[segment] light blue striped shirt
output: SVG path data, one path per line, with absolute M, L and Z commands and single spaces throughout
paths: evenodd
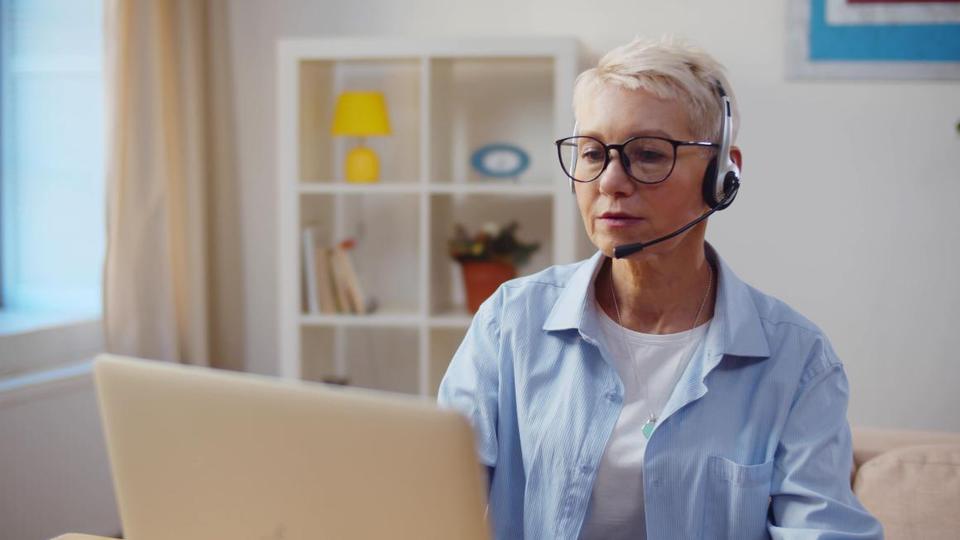
M 727 538 L 883 538 L 880 524 L 859 504 L 848 483 L 852 464 L 851 436 L 846 418 L 848 386 L 843 368 L 822 331 L 791 308 L 743 283 L 708 245 L 708 254 L 718 270 L 718 289 L 713 321 L 668 401 L 647 446 L 642 469 L 647 539 Z M 600 338 L 600 322 L 591 306 L 592 281 L 603 258 L 600 252 L 584 262 L 554 267 L 504 284 L 479 309 L 441 384 L 438 402 L 466 414 L 475 430 L 480 461 L 491 468 L 490 509 L 497 539 L 577 539 L 587 513 L 597 469 L 622 407 L 623 385 Z

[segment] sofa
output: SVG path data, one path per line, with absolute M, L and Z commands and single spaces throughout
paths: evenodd
M 934 432 L 856 428 L 853 432 L 854 459 L 852 477 L 853 490 L 866 508 L 882 522 L 887 540 L 921 539 L 926 540 L 960 540 L 960 433 Z

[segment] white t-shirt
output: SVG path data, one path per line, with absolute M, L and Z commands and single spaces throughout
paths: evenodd
M 647 441 L 641 430 L 652 412 L 659 416 L 695 349 L 706 333 L 710 321 L 688 331 L 664 335 L 640 333 L 622 327 L 612 319 L 595 303 L 598 318 L 601 322 L 603 340 L 624 385 L 623 407 L 598 468 L 587 516 L 580 537 L 584 540 L 646 539 L 643 496 L 643 459 Z

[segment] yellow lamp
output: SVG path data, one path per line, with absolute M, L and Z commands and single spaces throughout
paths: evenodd
M 337 101 L 331 133 L 336 136 L 349 136 L 360 137 L 359 144 L 347 153 L 345 164 L 345 174 L 348 182 L 377 182 L 379 177 L 379 163 L 376 153 L 370 148 L 363 146 L 363 138 L 369 136 L 382 136 L 391 134 L 385 99 L 381 92 L 371 91 L 349 91 L 341 93 Z

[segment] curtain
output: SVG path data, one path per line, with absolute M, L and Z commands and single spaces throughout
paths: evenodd
M 192 364 L 242 369 L 242 314 L 237 185 L 233 168 L 232 107 L 225 0 L 106 0 L 105 15 L 108 129 L 107 202 L 107 254 L 104 271 L 104 328 L 108 352 Z

